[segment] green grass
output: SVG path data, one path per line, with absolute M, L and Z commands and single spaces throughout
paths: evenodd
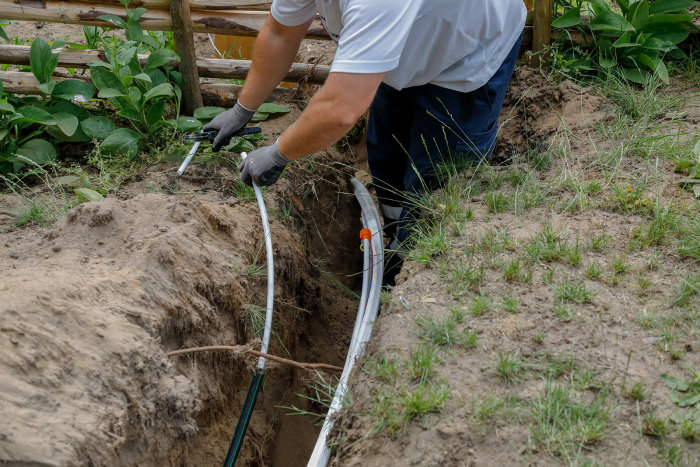
M 520 308 L 520 301 L 515 298 L 505 297 L 502 304 L 503 310 L 509 313 L 518 313 Z
M 425 342 L 438 346 L 447 346 L 458 345 L 469 348 L 475 347 L 477 342 L 477 331 L 467 329 L 459 330 L 458 326 L 461 321 L 457 313 L 452 313 L 436 318 L 420 315 L 413 318 L 420 328 L 420 332 L 419 337 Z
M 510 202 L 508 196 L 501 192 L 491 192 L 484 195 L 484 200 L 488 208 L 488 211 L 492 213 L 497 213 L 506 211 L 508 209 Z
M 556 303 L 554 309 L 554 310 L 557 315 L 562 321 L 567 322 L 571 321 L 574 315 L 574 310 L 573 306 L 562 303 Z
M 426 382 L 434 372 L 439 361 L 439 350 L 437 347 L 428 345 L 421 345 L 411 353 L 410 359 L 407 365 L 408 372 L 411 378 L 420 382 Z
M 367 373 L 380 380 L 387 381 L 392 381 L 398 374 L 400 363 L 397 358 L 382 356 L 374 358 L 369 358 L 363 367 L 363 370 Z
M 521 381 L 523 376 L 527 370 L 527 366 L 523 361 L 517 351 L 513 353 L 503 352 L 499 351 L 499 358 L 496 364 L 496 372 L 500 379 L 507 382 L 517 382 Z
M 680 278 L 680 283 L 675 292 L 674 304 L 678 306 L 688 306 L 691 302 L 692 298 L 700 294 L 700 273 L 694 275 L 688 272 L 685 276 Z
M 638 380 L 632 387 L 627 390 L 623 391 L 623 396 L 627 399 L 635 401 L 644 401 L 647 397 L 648 391 L 645 384 L 644 380 Z
M 590 303 L 596 295 L 594 292 L 588 290 L 583 282 L 575 282 L 571 280 L 568 280 L 559 286 L 555 286 L 554 289 L 555 296 L 559 301 L 567 303 L 575 303 L 579 304 L 584 303 Z
M 603 271 L 599 263 L 594 261 L 589 263 L 584 272 L 585 277 L 591 280 L 595 280 L 599 279 Z
M 571 386 L 566 386 L 549 380 L 545 392 L 532 402 L 530 414 L 534 422 L 530 429 L 533 442 L 538 446 L 568 462 L 572 462 L 576 458 L 589 446 L 603 438 L 609 428 L 609 423 L 611 407 L 608 403 L 605 393 L 594 393 L 591 400 L 587 400 L 577 395 Z
M 403 432 L 412 420 L 420 420 L 429 414 L 438 413 L 442 410 L 450 393 L 449 387 L 444 383 L 437 383 L 427 382 L 421 384 L 388 389 L 377 390 L 373 396 L 371 406 L 367 414 L 371 421 L 371 434 L 385 433 L 391 435 Z
M 33 225 L 47 226 L 52 224 L 55 220 L 55 214 L 43 203 L 37 200 L 30 200 L 29 204 L 12 213 L 12 218 L 13 224 L 17 227 L 23 227 Z
M 489 311 L 493 308 L 493 301 L 489 295 L 485 293 L 480 291 L 478 295 L 473 296 L 471 301 L 470 310 L 471 313 L 476 316 L 483 314 Z

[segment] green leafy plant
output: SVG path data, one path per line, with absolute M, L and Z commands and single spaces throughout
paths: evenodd
M 583 34 L 586 43 L 555 54 L 554 59 L 564 71 L 585 73 L 596 68 L 609 72 L 618 71 L 628 80 L 642 84 L 647 83 L 649 74 L 657 75 L 663 82 L 668 82 L 668 72 L 665 61 L 671 58 L 687 58 L 677 45 L 688 37 L 691 28 L 696 28 L 691 22 L 692 16 L 687 9 L 699 4 L 693 0 L 617 0 L 615 9 L 609 0 L 589 0 L 570 4 L 565 7 L 563 14 L 553 21 L 552 25 L 565 31 L 561 38 L 571 37 L 572 28 Z
M 692 189 L 696 197 L 700 197 L 700 140 L 698 140 L 695 145 L 692 152 L 691 157 L 678 162 L 674 170 L 681 173 L 687 173 L 688 179 L 682 181 L 682 184 Z

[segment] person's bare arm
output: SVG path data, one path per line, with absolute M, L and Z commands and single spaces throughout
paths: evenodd
M 281 24 L 269 15 L 256 40 L 253 55 L 252 64 L 239 98 L 240 104 L 249 109 L 257 109 L 267 98 L 288 72 L 293 62 L 302 40 L 313 20 L 301 25 L 290 27 Z
M 369 107 L 385 73 L 369 74 L 339 73 L 331 73 L 324 86 L 312 99 L 302 114 L 280 137 L 278 141 L 278 148 L 280 153 L 290 160 L 297 159 L 328 147 L 338 141 L 353 127 L 356 122 Z

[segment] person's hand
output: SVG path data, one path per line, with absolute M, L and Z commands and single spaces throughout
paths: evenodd
M 239 168 L 241 181 L 251 187 L 254 181 L 257 185 L 264 186 L 268 186 L 274 184 L 279 178 L 283 170 L 290 161 L 279 152 L 277 142 L 272 145 L 259 148 L 249 153 L 247 157 L 243 160 Z
M 213 130 L 217 130 L 218 132 L 212 144 L 212 150 L 217 153 L 221 148 L 229 139 L 233 135 L 244 127 L 252 118 L 256 111 L 248 109 L 237 102 L 232 108 L 223 112 L 218 115 L 208 123 L 202 127 L 202 131 Z

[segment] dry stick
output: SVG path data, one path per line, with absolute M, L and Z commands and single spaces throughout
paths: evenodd
M 238 353 L 246 353 L 258 357 L 262 357 L 280 363 L 304 369 L 315 369 L 342 372 L 344 368 L 328 364 L 300 362 L 260 352 L 241 345 L 236 346 L 209 346 L 189 348 L 167 352 L 166 356 L 172 356 L 209 351 L 232 351 Z

